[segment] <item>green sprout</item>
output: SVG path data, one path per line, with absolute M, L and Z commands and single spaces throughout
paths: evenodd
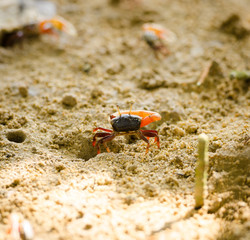
M 198 138 L 198 159 L 196 167 L 195 180 L 195 190 L 194 194 L 195 202 L 195 209 L 197 209 L 201 208 L 204 204 L 205 190 L 206 192 L 207 186 L 207 176 L 208 156 L 208 142 L 209 144 L 208 136 L 205 134 L 200 134 Z
M 250 79 L 250 71 L 231 71 L 230 76 L 229 74 L 230 78 L 231 79 L 245 80 Z

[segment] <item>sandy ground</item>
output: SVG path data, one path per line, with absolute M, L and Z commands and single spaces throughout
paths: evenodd
M 78 1 L 57 0 L 58 13 L 74 24 L 79 36 L 63 47 L 37 39 L 24 41 L 22 45 L 0 50 L 0 239 L 7 239 L 6 232 L 10 212 L 20 212 L 33 226 L 36 239 L 199 239 L 250 239 L 250 187 L 249 164 L 250 160 L 249 133 L 249 80 L 233 80 L 228 77 L 231 70 L 250 69 L 249 0 L 189 1 L 180 0 L 176 1 L 126 1 L 117 6 L 111 6 L 106 0 Z M 111 128 L 108 118 L 116 109 L 117 104 L 123 109 L 128 109 L 133 101 L 133 108 L 155 111 L 162 115 L 162 120 L 149 125 L 148 129 L 159 130 L 161 145 L 160 151 L 152 141 L 149 153 L 145 154 L 146 144 L 141 140 L 121 136 L 109 143 L 111 154 L 103 148 L 100 155 L 91 144 L 94 127 Z M 194 210 L 193 190 L 197 152 L 197 138 L 200 133 L 206 133 L 210 138 L 209 157 L 208 196 L 204 207 L 199 210 Z M 177 40 L 169 46 L 170 56 L 157 56 L 141 39 L 141 25 L 147 21 L 161 24 L 175 33 Z M 207 63 L 212 63 L 211 71 L 203 84 L 197 87 L 197 80 Z M 233 14 L 240 18 L 237 22 L 227 21 Z

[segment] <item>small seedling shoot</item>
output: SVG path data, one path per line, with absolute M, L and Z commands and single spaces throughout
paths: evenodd
M 206 192 L 207 184 L 207 176 L 208 156 L 208 142 L 209 144 L 208 136 L 205 134 L 200 134 L 198 138 L 198 159 L 195 172 L 195 190 L 194 194 L 195 202 L 195 209 L 197 209 L 201 208 L 204 204 L 205 192 Z

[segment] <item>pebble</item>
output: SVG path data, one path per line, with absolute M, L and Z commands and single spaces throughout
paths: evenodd
M 77 100 L 75 96 L 70 94 L 68 94 L 64 96 L 62 100 L 62 104 L 68 107 L 73 107 L 77 104 Z
M 28 96 L 28 87 L 26 86 L 20 86 L 18 89 L 21 96 L 25 98 Z

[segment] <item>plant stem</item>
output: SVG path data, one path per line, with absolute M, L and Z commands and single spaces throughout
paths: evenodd
M 208 142 L 209 144 L 208 136 L 205 134 L 200 134 L 198 138 L 198 159 L 196 167 L 195 186 L 194 199 L 195 197 L 195 209 L 197 209 L 201 208 L 204 204 L 205 190 L 206 192 L 207 186 L 207 176 L 208 156 Z
M 250 71 L 232 71 L 230 74 L 230 79 L 234 79 L 243 80 L 250 79 Z

